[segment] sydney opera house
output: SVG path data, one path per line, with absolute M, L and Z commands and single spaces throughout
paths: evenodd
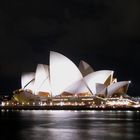
M 110 70 L 104 70 L 94 71 L 90 65 L 83 61 L 81 61 L 77 67 L 70 59 L 63 55 L 59 53 L 51 51 L 49 61 L 49 65 L 43 64 L 38 64 L 35 72 L 23 73 L 21 77 L 21 89 L 15 90 L 13 95 L 13 99 L 20 104 L 25 105 L 61 105 L 59 106 L 66 105 L 82 105 L 107 104 L 116 102 L 117 103 L 121 103 L 120 98 L 127 96 L 127 92 L 130 81 L 117 81 L 117 78 L 113 77 L 114 71 Z M 128 99 L 124 98 L 123 104 L 129 104 Z

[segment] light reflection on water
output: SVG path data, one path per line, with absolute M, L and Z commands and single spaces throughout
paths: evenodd
M 96 140 L 105 139 L 110 140 L 119 139 L 140 139 L 140 112 L 134 111 L 42 111 L 36 110 L 38 111 L 32 110 L 34 111 L 11 111 L 7 112 L 7 111 L 0 112 L 0 127 L 1 131 L 0 136 L 0 140 L 8 139 L 33 140 L 69 140 Z

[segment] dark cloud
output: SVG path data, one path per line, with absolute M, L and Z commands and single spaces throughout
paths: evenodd
M 80 59 L 83 59 L 91 64 L 95 70 L 104 69 L 112 69 L 116 71 L 115 75 L 121 80 L 127 80 L 131 79 L 133 84 L 130 88 L 130 94 L 132 90 L 136 96 L 138 95 L 140 83 L 139 80 L 139 71 L 140 69 L 139 64 L 140 30 L 140 2 L 136 0 L 133 1 L 129 0 L 125 1 L 117 0 L 114 1 L 110 0 L 105 1 L 103 0 L 70 0 L 66 1 L 62 0 L 59 1 L 55 0 L 46 0 L 45 3 L 40 1 L 26 2 L 22 1 L 7 1 L 0 5 L 0 75 L 1 79 L 0 80 L 1 85 L 0 90 L 12 90 L 19 87 L 20 74 L 25 71 L 34 71 L 37 63 L 48 63 L 49 51 L 52 50 L 57 51 L 64 54 L 73 60 L 77 65 Z

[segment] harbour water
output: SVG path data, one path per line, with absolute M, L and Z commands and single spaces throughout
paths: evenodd
M 140 111 L 60 111 L 34 110 L 10 111 L 6 111 L 0 110 L 0 140 L 56 140 L 105 140 L 103 139 L 110 140 L 128 140 L 132 139 L 133 140 L 140 139 Z

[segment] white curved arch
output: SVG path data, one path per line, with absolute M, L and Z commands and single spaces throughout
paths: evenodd
M 35 79 L 34 90 L 34 94 L 37 95 L 39 91 L 45 92 L 49 92 L 49 94 L 51 89 L 50 88 L 49 73 L 49 69 L 48 65 L 40 64 L 38 64 L 36 70 Z
M 108 85 L 107 92 L 108 92 L 107 97 L 109 97 L 113 95 L 116 91 L 122 87 L 127 86 L 129 86 L 130 81 L 120 81 L 122 82 L 117 82 L 109 86 Z
M 23 73 L 21 77 L 21 85 L 22 89 L 29 89 L 33 91 L 34 89 L 34 83 L 35 73 L 33 72 L 29 72 L 27 73 Z
M 108 70 L 99 70 L 101 71 L 97 71 L 87 75 L 88 76 L 84 77 L 84 79 L 87 85 L 95 96 L 96 92 L 97 94 L 96 89 L 96 83 L 104 84 L 107 79 L 110 75 L 113 75 L 114 71 Z
M 87 88 L 86 84 L 85 84 L 83 79 L 80 80 L 76 82 L 71 85 L 66 89 L 63 91 L 75 94 L 82 93 L 88 93 L 86 92 L 90 93 L 89 89 Z
M 83 78 L 81 73 L 75 64 L 69 59 L 63 55 L 59 53 L 51 51 L 50 54 L 50 78 L 51 82 L 52 94 L 53 96 L 61 94 L 65 89 L 77 81 L 81 80 Z
M 79 69 L 83 76 L 84 77 L 89 74 L 95 71 L 93 69 L 88 63 L 84 62 L 86 61 L 81 60 L 79 64 Z

